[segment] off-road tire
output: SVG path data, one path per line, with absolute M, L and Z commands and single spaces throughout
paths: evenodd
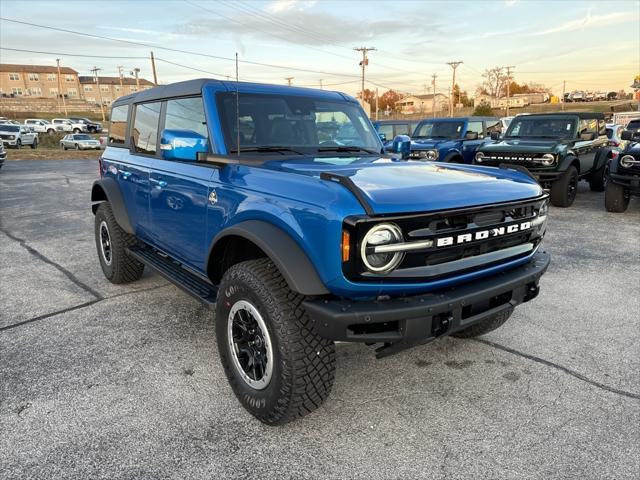
M 128 283 L 140 279 L 143 274 L 144 269 L 144 265 L 127 254 L 126 248 L 137 243 L 136 237 L 125 232 L 118 224 L 114 216 L 111 208 L 109 202 L 102 202 L 98 207 L 95 216 L 95 221 L 94 230 L 97 252 L 104 275 L 111 283 L 118 284 Z M 101 246 L 100 227 L 103 221 L 107 224 L 110 239 L 111 255 L 111 265 L 108 264 L 102 252 Z
M 218 294 L 216 308 L 216 335 L 221 362 L 231 387 L 244 408 L 261 421 L 269 425 L 280 425 L 301 417 L 317 409 L 330 394 L 335 376 L 335 347 L 333 342 L 322 338 L 315 333 L 311 321 L 302 305 L 304 297 L 290 290 L 287 283 L 271 260 L 264 258 L 235 264 L 224 274 Z M 252 387 L 241 377 L 238 368 L 234 362 L 228 340 L 229 311 L 240 299 L 249 302 L 257 309 L 265 322 L 272 345 L 273 371 L 269 383 L 261 390 Z
M 601 192 L 605 191 L 607 183 L 606 165 L 600 168 L 592 173 L 589 177 L 589 181 L 590 191 Z
M 571 206 L 575 200 L 577 192 L 578 178 L 578 174 L 577 170 L 574 166 L 570 166 L 558 179 L 551 184 L 551 193 L 550 197 L 552 205 L 565 208 Z M 575 189 L 571 195 L 569 191 L 573 181 Z
M 514 309 L 509 309 L 487 318 L 464 329 L 451 334 L 453 336 L 459 338 L 474 338 L 490 332 L 502 326 L 510 317 Z
M 605 193 L 605 207 L 608 212 L 619 213 L 625 212 L 627 210 L 630 199 L 628 194 L 623 186 L 610 182 L 607 185 Z
M 34 139 L 33 143 L 31 145 L 31 149 L 37 149 L 38 144 L 38 140 L 36 139 Z

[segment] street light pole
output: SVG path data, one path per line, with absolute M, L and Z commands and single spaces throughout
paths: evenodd
M 60 59 L 58 58 L 56 59 L 57 65 L 58 87 L 58 94 L 60 99 L 61 97 L 65 116 L 69 115 L 68 114 L 67 111 L 65 98 L 63 93 L 62 91 L 61 76 L 60 63 Z
M 453 101 L 453 96 L 455 89 L 455 80 L 456 70 L 459 65 L 463 63 L 463 61 L 453 61 L 451 62 L 447 62 L 448 65 L 452 67 L 453 71 L 452 79 L 452 83 L 450 95 L 450 102 L 449 100 L 450 108 L 450 112 L 449 117 L 453 117 L 454 104 Z

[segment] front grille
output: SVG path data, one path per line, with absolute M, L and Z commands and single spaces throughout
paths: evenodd
M 14 135 L 6 134 L 0 134 L 0 138 L 3 139 L 7 140 L 12 139 L 13 136 L 14 138 Z
M 344 273 L 349 278 L 367 281 L 384 279 L 389 282 L 400 281 L 424 281 L 423 275 L 431 267 L 508 249 L 514 250 L 515 257 L 500 259 L 501 263 L 525 256 L 541 242 L 543 232 L 536 226 L 509 234 L 506 227 L 535 221 L 545 198 L 534 201 L 508 204 L 501 206 L 471 208 L 463 210 L 378 219 L 376 223 L 385 222 L 392 222 L 400 227 L 404 236 L 404 242 L 416 242 L 429 239 L 434 240 L 434 244 L 430 247 L 407 252 L 399 266 L 388 275 L 377 275 L 367 272 L 359 257 L 352 264 L 343 264 Z M 373 223 L 364 219 L 357 219 L 351 225 L 352 233 L 351 238 L 362 239 Z M 450 245 L 438 246 L 436 239 L 451 238 L 457 239 L 470 234 L 474 237 L 470 240 Z M 475 233 L 491 231 L 493 236 L 476 240 Z M 482 264 L 473 266 L 474 270 L 487 268 L 490 264 Z M 463 272 L 457 270 L 438 277 L 458 275 Z M 359 252 L 361 244 L 352 245 L 352 251 Z M 494 229 L 499 230 L 504 229 L 504 233 L 493 235 Z M 532 245 L 531 249 L 513 247 Z M 445 272 L 448 268 L 437 269 Z M 429 280 L 435 279 L 431 274 Z
M 532 161 L 542 157 L 543 153 L 524 153 L 502 152 L 493 152 L 489 153 L 486 153 L 482 160 L 479 164 L 493 164 L 507 163 L 527 165 L 539 165 Z

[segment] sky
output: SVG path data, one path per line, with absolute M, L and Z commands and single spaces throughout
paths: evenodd
M 200 77 L 235 78 L 234 56 L 238 52 L 240 80 L 285 84 L 290 76 L 293 85 L 332 89 L 354 94 L 360 90 L 360 54 L 353 47 L 376 47 L 369 55 L 365 87 L 384 91 L 390 88 L 406 93 L 431 93 L 432 74 L 436 74 L 436 91 L 446 93 L 452 81 L 452 69 L 446 62 L 464 61 L 456 72 L 456 83 L 472 94 L 482 81 L 482 72 L 495 66 L 514 66 L 514 81 L 542 83 L 560 95 L 566 80 L 566 90 L 615 91 L 628 88 L 640 70 L 640 0 L 602 1 L 536 1 L 518 0 L 450 1 L 242 0 L 90 1 L 24 1 L 0 0 L 0 63 L 55 64 L 55 59 L 87 76 L 94 65 L 102 69 L 100 75 L 116 76 L 120 65 L 127 77 L 135 66 L 141 69 L 141 76 L 152 79 L 149 52 L 153 50 L 160 84 Z M 15 23 L 9 19 L 95 35 L 90 37 Z M 36 51 L 45 53 L 19 52 L 14 49 Z M 93 58 L 89 55 L 119 58 Z

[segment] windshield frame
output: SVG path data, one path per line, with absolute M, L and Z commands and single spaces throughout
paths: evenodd
M 579 127 L 579 118 L 571 115 L 561 116 L 541 116 L 523 115 L 514 117 L 511 122 L 504 135 L 503 139 L 521 139 L 532 138 L 574 140 L 577 135 L 577 130 Z M 511 135 L 511 133 L 515 128 L 516 125 L 525 123 L 526 122 L 543 121 L 546 120 L 553 120 L 565 122 L 572 121 L 572 127 L 569 134 L 561 136 L 555 135 Z
M 345 100 L 321 97 L 313 95 L 295 95 L 276 93 L 245 93 L 239 92 L 240 102 L 246 101 L 247 97 L 254 98 L 254 102 L 260 102 L 260 99 L 283 100 L 288 104 L 306 100 L 314 104 L 325 104 L 328 112 L 343 112 L 351 122 L 342 124 L 337 130 L 349 127 L 357 133 L 359 142 L 339 144 L 332 139 L 330 143 L 307 144 L 291 143 L 274 140 L 270 142 L 258 143 L 246 143 L 240 142 L 240 155 L 246 154 L 262 156 L 271 155 L 278 155 L 273 149 L 282 148 L 280 155 L 289 157 L 304 156 L 328 156 L 332 157 L 349 156 L 361 156 L 380 155 L 383 150 L 383 145 L 371 121 L 359 104 Z M 236 92 L 216 92 L 215 99 L 226 155 L 238 156 L 235 127 L 236 117 L 235 100 Z M 301 113 L 299 120 L 304 128 L 306 120 L 312 123 L 316 120 L 303 118 L 305 114 Z M 272 121 L 263 117 L 260 120 L 261 124 L 260 128 L 265 128 Z M 305 132 L 305 135 L 315 133 L 316 137 L 319 131 L 316 121 L 315 131 Z M 318 111 L 314 107 L 312 116 Z M 240 112 L 241 118 L 246 115 Z

